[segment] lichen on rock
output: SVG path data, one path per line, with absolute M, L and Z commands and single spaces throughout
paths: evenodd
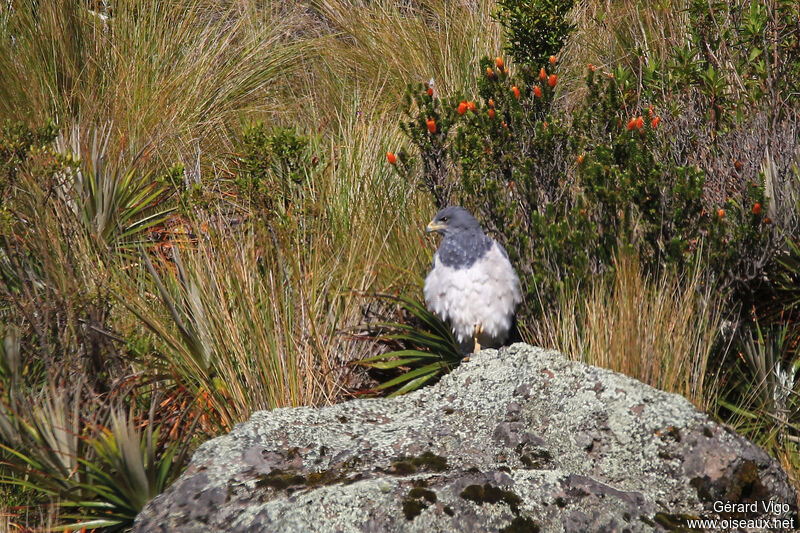
M 184 474 L 164 493 L 149 503 L 137 518 L 134 532 L 260 531 L 302 532 L 416 531 L 662 531 L 684 526 L 687 519 L 718 517 L 713 504 L 718 501 L 773 501 L 789 505 L 784 517 L 797 519 L 795 494 L 783 470 L 763 450 L 708 418 L 680 396 L 664 393 L 620 374 L 569 360 L 555 352 L 519 344 L 500 350 L 484 350 L 433 386 L 393 399 L 356 400 L 328 407 L 283 409 L 257 413 L 230 433 L 202 445 Z

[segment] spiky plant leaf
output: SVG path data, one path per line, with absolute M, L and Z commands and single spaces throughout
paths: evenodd
M 389 331 L 378 336 L 379 340 L 399 343 L 403 348 L 358 361 L 359 365 L 382 370 L 402 370 L 401 374 L 380 384 L 375 390 L 382 391 L 396 387 L 388 396 L 393 397 L 412 391 L 431 381 L 436 380 L 457 366 L 462 358 L 460 347 L 448 326 L 416 300 L 408 296 L 378 295 L 379 297 L 394 301 L 414 320 L 410 323 L 390 322 L 379 324 L 383 329 Z

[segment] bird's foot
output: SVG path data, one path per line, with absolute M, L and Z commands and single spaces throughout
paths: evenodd
M 475 328 L 473 340 L 474 340 L 474 346 L 473 353 L 478 353 L 481 349 L 480 343 L 478 339 L 479 335 L 483 333 L 483 328 L 481 324 L 476 324 Z

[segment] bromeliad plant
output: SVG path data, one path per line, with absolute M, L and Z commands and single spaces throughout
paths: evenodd
M 388 396 L 393 397 L 415 390 L 430 382 L 437 380 L 458 366 L 462 358 L 461 350 L 448 325 L 424 307 L 422 303 L 408 296 L 379 295 L 379 297 L 396 303 L 403 312 L 409 315 L 411 322 L 391 322 L 379 324 L 380 328 L 389 331 L 377 336 L 377 340 L 395 345 L 399 345 L 403 348 L 358 361 L 355 364 L 382 371 L 399 371 L 400 375 L 384 381 L 374 389 L 375 393 L 391 390 Z
M 5 397 L 0 405 L 0 450 L 5 458 L 0 475 L 0 484 L 20 487 L 44 501 L 51 501 L 60 511 L 60 529 L 102 528 L 108 532 L 125 531 L 131 527 L 136 516 L 147 502 L 166 488 L 182 471 L 191 442 L 190 438 L 177 438 L 166 443 L 159 436 L 158 424 L 154 415 L 157 400 L 153 396 L 149 418 L 143 419 L 146 428 L 143 432 L 134 425 L 134 418 L 119 410 L 111 410 L 107 425 L 99 423 L 100 416 L 95 405 L 51 384 L 36 398 Z M 90 414 L 95 417 L 95 421 L 83 419 Z

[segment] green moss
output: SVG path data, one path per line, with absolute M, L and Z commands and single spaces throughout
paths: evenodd
M 406 499 L 403 503 L 403 512 L 407 520 L 412 520 L 428 507 L 428 503 L 423 500 L 413 499 Z
M 421 498 L 426 500 L 431 503 L 435 503 L 438 499 L 434 491 L 420 487 L 415 487 L 409 491 L 408 498 L 414 498 L 419 499 Z
M 507 504 L 514 513 L 518 513 L 521 500 L 518 495 L 487 483 L 483 485 L 471 485 L 465 488 L 459 495 L 463 498 L 480 504 L 489 503 L 493 504 L 503 502 Z
M 306 478 L 306 484 L 311 485 L 316 485 L 320 483 L 324 478 L 324 472 L 316 472 L 314 473 L 310 473 Z
M 530 469 L 540 469 L 545 467 L 547 463 L 551 461 L 552 457 L 547 451 L 542 450 L 531 454 L 521 454 L 520 459 L 524 466 Z
M 301 485 L 306 483 L 306 479 L 305 477 L 294 472 L 286 472 L 280 469 L 274 469 L 268 474 L 258 475 L 256 483 L 256 487 L 262 488 L 267 487 L 279 490 L 283 490 L 294 485 Z
M 437 495 L 432 491 L 423 487 L 418 486 L 411 489 L 403 502 L 403 512 L 407 520 L 412 520 L 431 504 L 437 502 Z
M 303 475 L 295 471 L 287 471 L 279 469 L 274 469 L 268 474 L 262 474 L 256 478 L 256 487 L 262 488 L 266 487 L 278 490 L 286 490 L 301 485 L 308 487 L 325 486 L 339 483 L 342 484 L 348 484 L 363 478 L 360 473 L 348 478 L 348 469 L 332 469 L 309 473 L 307 475 Z
M 404 460 L 398 460 L 400 461 L 395 461 L 390 465 L 393 471 L 398 474 L 404 475 L 411 474 L 416 472 L 416 468 L 410 461 Z
M 660 512 L 655 515 L 653 519 L 655 523 L 663 527 L 669 531 L 689 531 L 687 524 L 687 520 L 694 520 L 699 519 L 699 517 L 685 514 L 672 514 Z
M 448 466 L 447 459 L 428 451 L 416 457 L 409 457 L 403 456 L 391 463 L 391 467 L 395 474 L 406 475 L 414 473 L 420 470 L 434 472 L 441 472 L 447 470 Z
M 507 526 L 501 529 L 501 533 L 538 533 L 540 529 L 539 525 L 529 517 L 518 516 Z
M 447 470 L 448 466 L 447 459 L 441 456 L 429 452 L 425 452 L 417 457 L 412 459 L 412 463 L 416 466 L 423 469 L 431 471 L 440 472 Z

